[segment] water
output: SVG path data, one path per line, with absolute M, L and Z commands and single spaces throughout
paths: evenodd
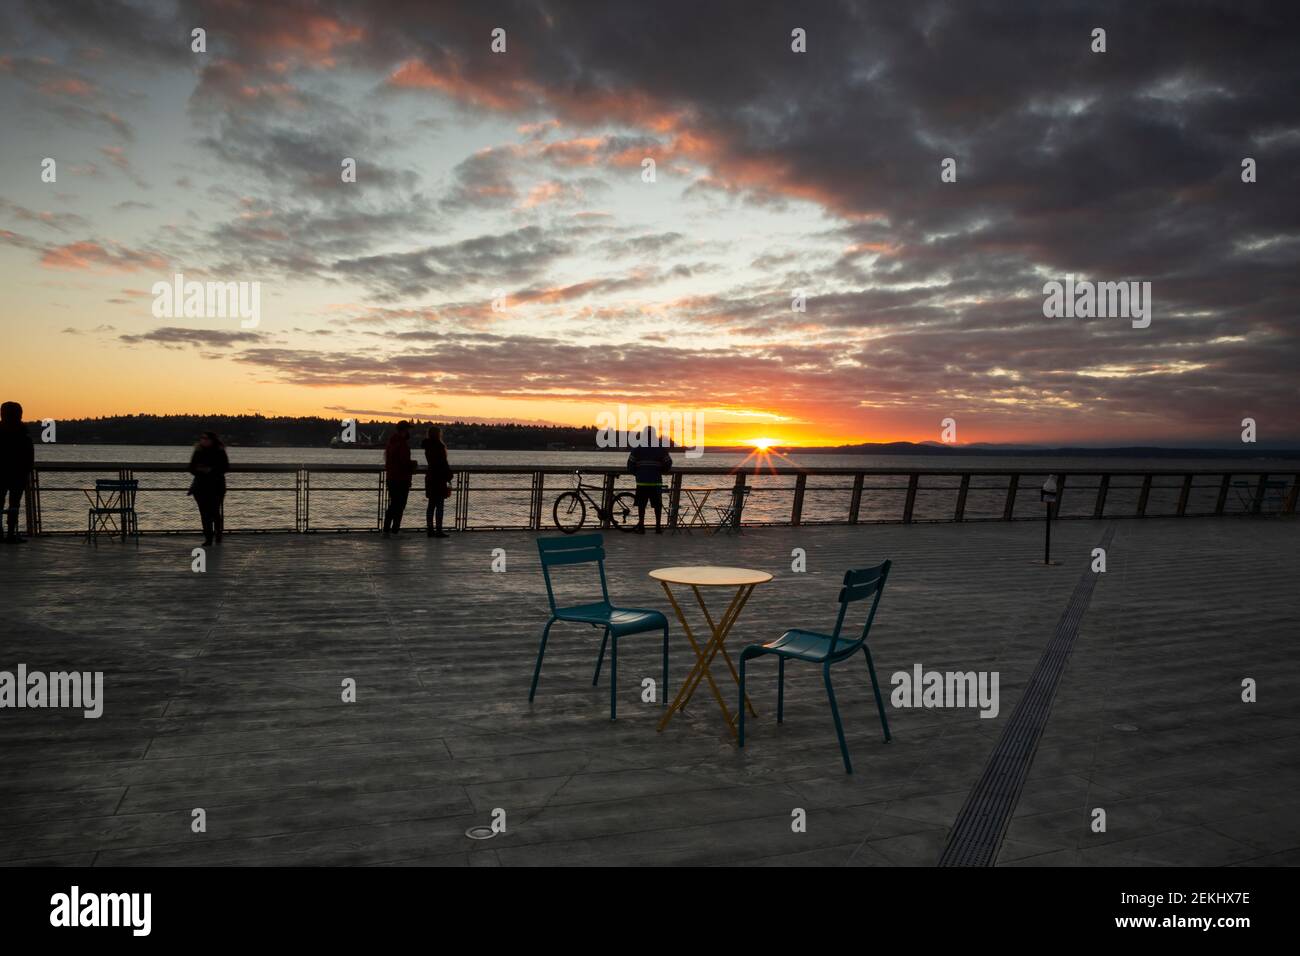
M 914 507 L 915 520 L 951 519 L 963 470 L 975 468 L 1064 472 L 1131 468 L 1265 471 L 1290 478 L 1300 467 L 1296 461 L 1087 457 L 1005 456 L 814 455 L 794 453 L 766 458 L 774 464 L 815 468 L 888 468 L 950 473 L 923 477 Z M 298 489 L 294 473 L 231 474 L 226 509 L 227 527 L 238 530 L 294 529 L 296 509 L 304 510 L 311 529 L 376 528 L 380 522 L 377 475 L 311 472 L 309 489 Z M 474 465 L 519 466 L 521 474 L 470 475 L 469 527 L 527 527 L 532 493 L 529 469 L 540 467 L 575 469 L 622 464 L 621 454 L 594 452 L 452 450 L 449 456 L 453 470 Z M 685 473 L 693 467 L 744 468 L 752 490 L 746 509 L 747 522 L 785 522 L 790 519 L 795 477 L 764 474 L 754 458 L 740 453 L 707 452 L 701 459 L 674 458 Z M 95 478 L 115 477 L 110 471 L 46 472 L 41 481 L 42 529 L 48 531 L 84 531 Z M 186 494 L 188 474 L 135 472 L 141 486 L 137 508 L 143 530 L 179 530 L 197 526 L 197 509 Z M 185 464 L 192 452 L 191 446 L 71 445 L 38 445 L 38 461 Z M 228 449 L 233 463 L 299 465 L 382 464 L 382 449 L 361 449 L 239 447 Z M 852 476 L 808 476 L 802 517 L 805 523 L 845 521 L 850 506 Z M 898 520 L 902 515 L 908 480 L 904 474 L 866 477 L 860 513 L 861 521 Z M 688 475 L 684 480 L 683 512 L 693 497 L 703 519 L 717 522 L 716 508 L 727 503 L 733 479 L 727 475 Z M 965 513 L 968 519 L 1002 517 L 1009 480 L 1004 476 L 972 477 Z M 1068 478 L 1060 513 L 1065 516 L 1091 514 L 1096 500 L 1096 478 Z M 1112 478 L 1105 513 L 1133 514 L 1138 500 L 1141 476 Z M 1181 477 L 1156 478 L 1148 501 L 1147 514 L 1174 514 L 1181 488 Z M 1195 479 L 1187 508 L 1192 513 L 1214 510 L 1220 488 L 1218 475 Z M 1041 515 L 1037 478 L 1025 477 L 1017 490 L 1016 517 Z M 570 475 L 548 475 L 544 491 L 544 527 L 551 527 L 554 498 L 574 485 Z M 423 486 L 418 476 L 407 511 L 407 526 L 423 522 Z M 1232 488 L 1227 510 L 1244 510 L 1250 490 Z M 619 478 L 618 490 L 632 489 L 630 475 Z M 1269 511 L 1279 506 L 1278 494 L 1270 492 Z M 455 498 L 447 502 L 449 525 Z

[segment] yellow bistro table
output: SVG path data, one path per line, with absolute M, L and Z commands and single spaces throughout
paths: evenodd
M 736 737 L 736 723 L 711 672 L 711 665 L 720 651 L 735 683 L 739 687 L 739 674 L 725 647 L 725 641 L 754 588 L 773 579 L 773 575 L 763 571 L 740 568 L 705 566 L 657 568 L 648 574 L 661 583 L 696 654 L 697 662 L 657 727 L 661 732 L 675 713 L 686 707 L 702 680 L 707 681 L 732 734 Z M 670 588 L 672 584 L 687 586 L 692 590 L 711 632 L 711 636 L 702 646 L 695 636 Z M 736 589 L 724 613 L 716 622 L 707 607 L 701 588 Z M 745 702 L 751 714 L 756 713 L 747 698 Z

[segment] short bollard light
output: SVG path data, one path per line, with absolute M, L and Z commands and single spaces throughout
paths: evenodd
M 1058 498 L 1058 485 L 1057 478 L 1054 474 L 1048 476 L 1041 489 L 1040 496 L 1045 505 L 1046 510 L 1045 525 L 1045 542 L 1044 565 L 1050 565 L 1050 539 L 1053 510 Z

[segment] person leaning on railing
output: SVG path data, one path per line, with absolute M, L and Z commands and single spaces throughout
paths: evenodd
M 667 450 L 658 446 L 653 428 L 647 425 L 641 436 L 641 446 L 633 448 L 628 459 L 627 468 L 634 474 L 636 482 L 635 505 L 638 512 L 638 521 L 634 529 L 634 533 L 645 534 L 645 513 L 647 504 L 652 505 L 655 516 L 655 534 L 662 534 L 661 518 L 663 482 L 661 476 L 672 468 L 672 460 Z
M 0 405 L 0 505 L 6 504 L 7 532 L 3 539 L 4 543 L 25 543 L 25 539 L 17 534 L 17 523 L 21 501 L 34 465 L 34 445 L 22 421 L 23 409 L 19 403 L 10 401 Z
M 410 423 L 404 420 L 398 423 L 385 448 L 385 471 L 389 497 L 389 503 L 385 513 L 383 533 L 385 538 L 400 534 L 400 527 L 412 483 L 412 477 L 418 466 L 410 456 Z
M 226 491 L 226 473 L 229 469 L 229 460 L 223 443 L 215 432 L 208 431 L 203 433 L 193 452 L 188 470 L 194 477 L 187 493 L 193 496 L 199 509 L 205 545 L 220 544 L 223 536 L 223 510 Z

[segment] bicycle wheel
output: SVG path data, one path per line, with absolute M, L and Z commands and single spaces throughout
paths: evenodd
M 566 534 L 572 534 L 576 532 L 582 527 L 585 520 L 586 506 L 581 495 L 574 491 L 570 491 L 557 496 L 553 508 L 553 519 L 557 528 Z
M 636 513 L 636 503 L 635 494 L 631 492 L 622 492 L 614 495 L 611 519 L 611 525 L 615 527 L 624 527 L 632 522 Z

